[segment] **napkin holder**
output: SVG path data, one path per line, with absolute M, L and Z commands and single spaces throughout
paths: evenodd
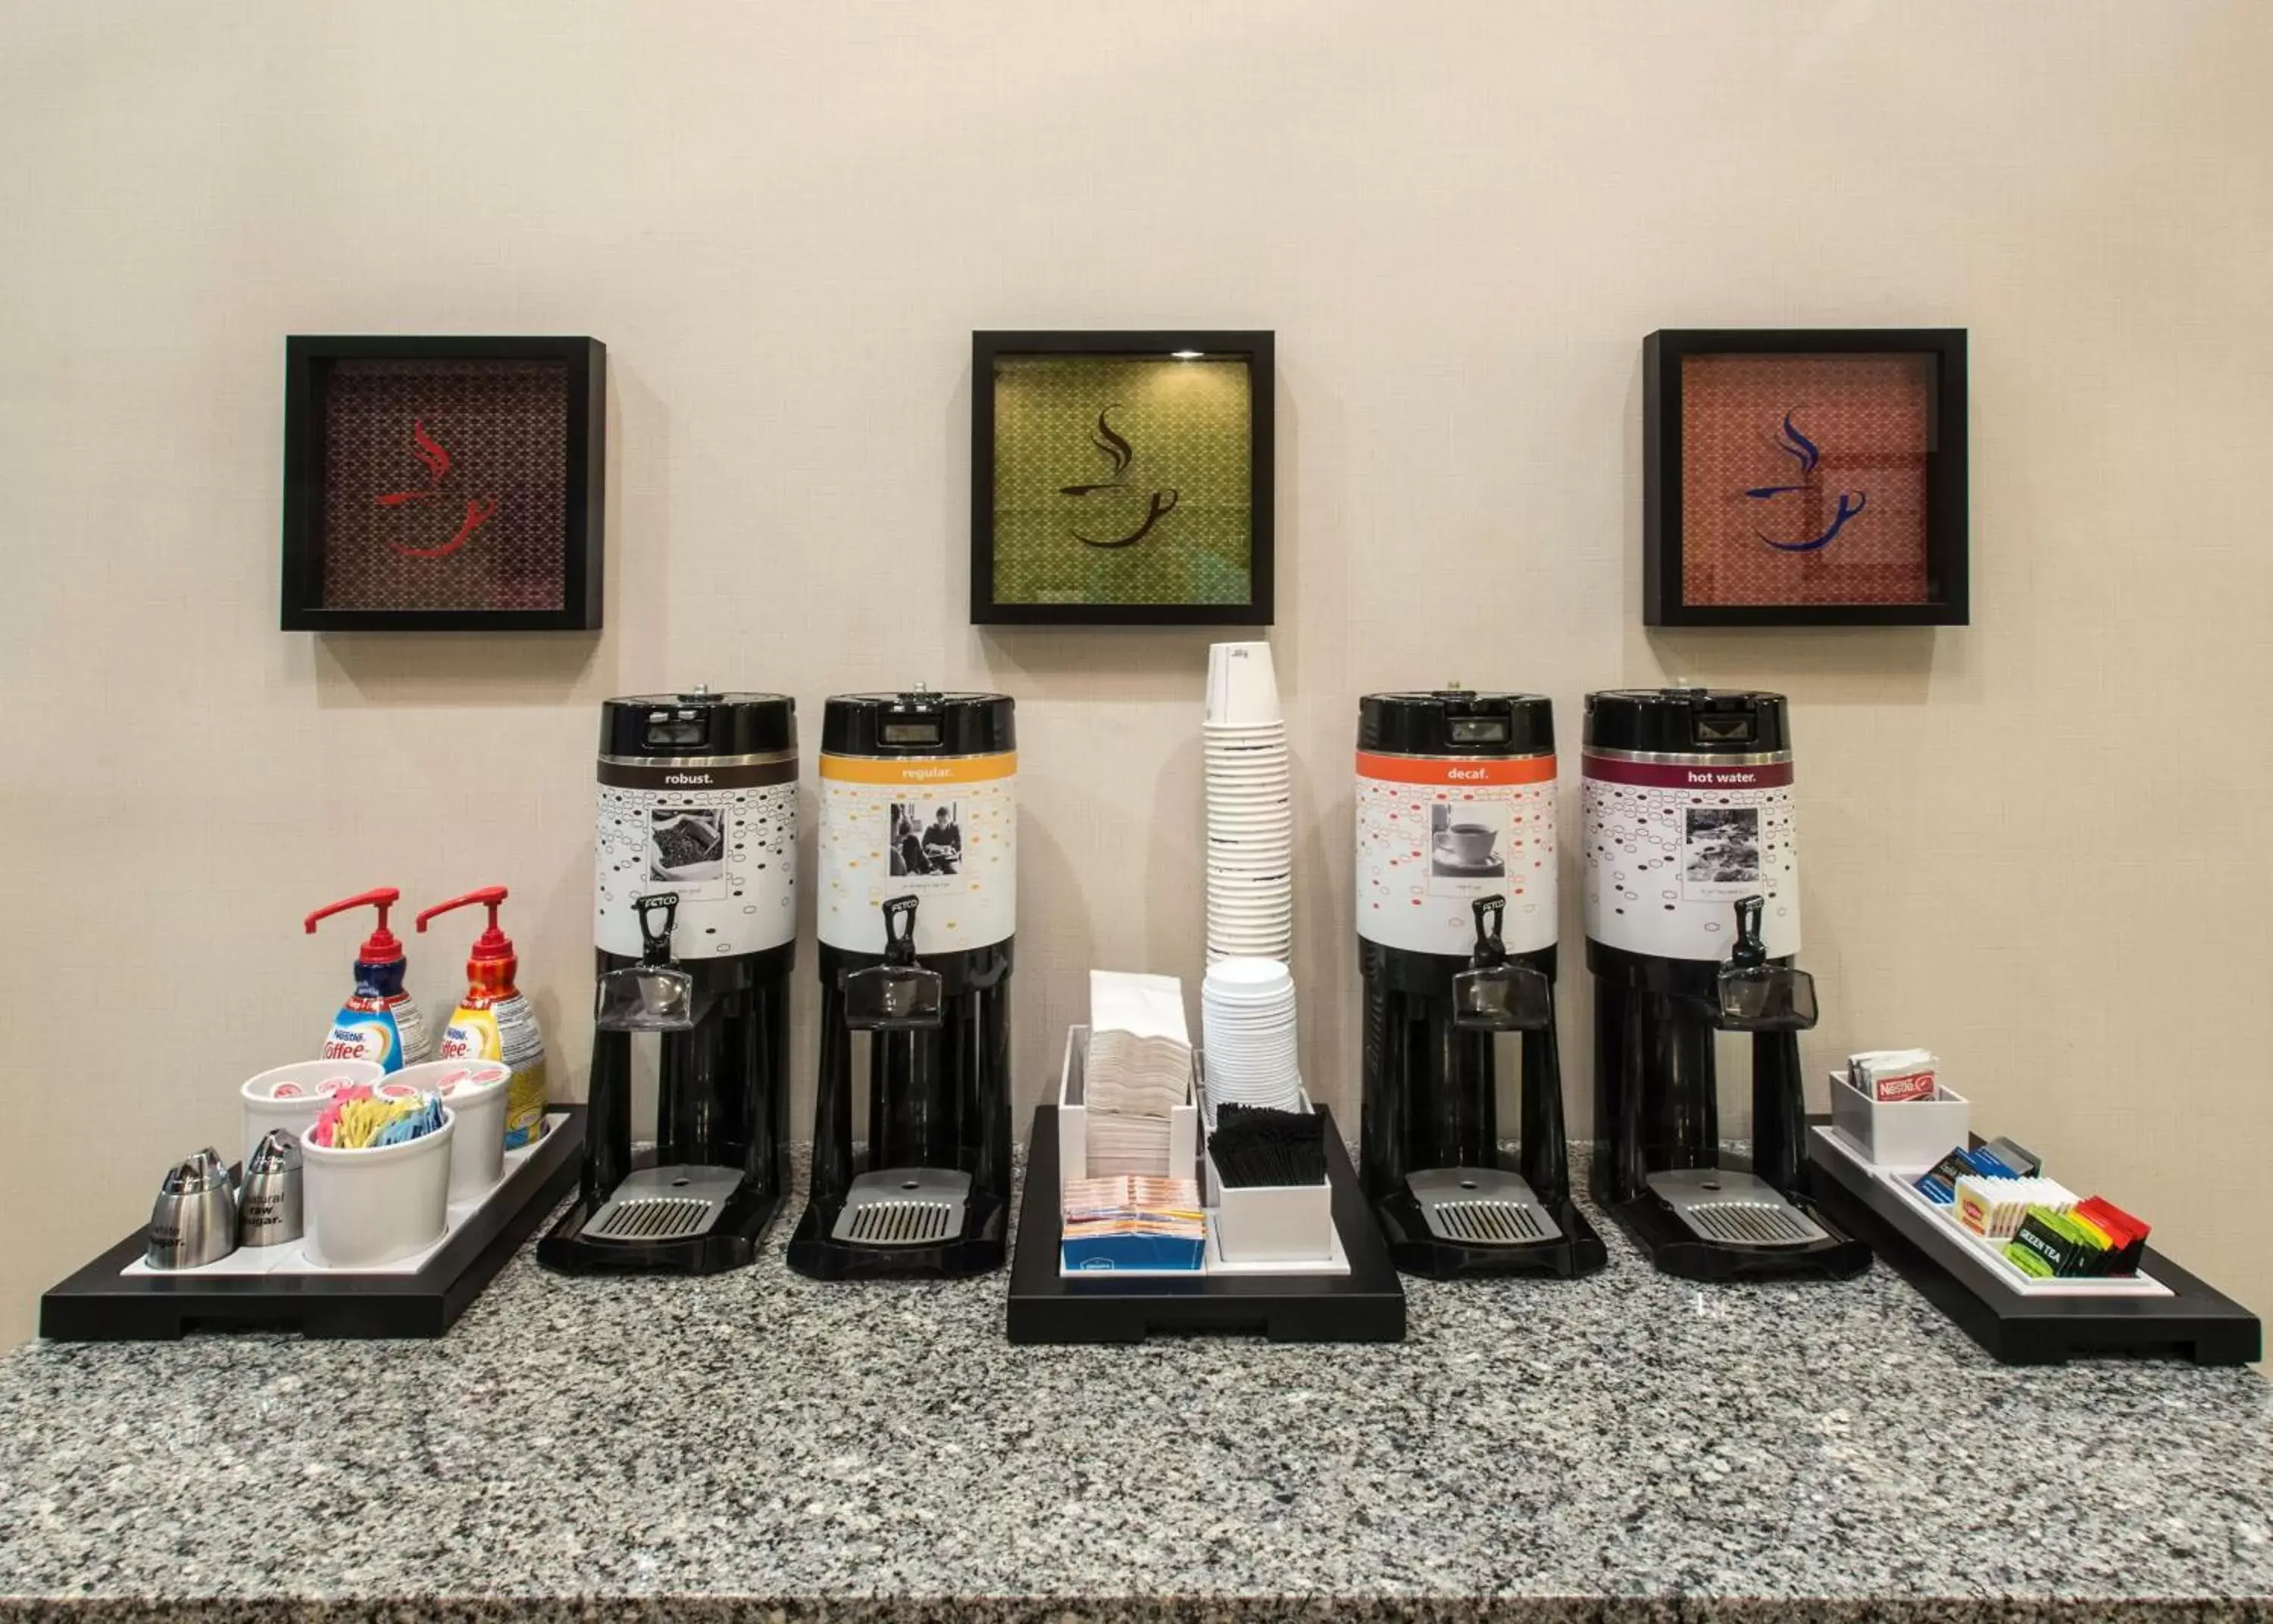
M 1090 1034 L 1086 1023 L 1069 1027 L 1056 1111 L 1061 1185 L 1087 1178 L 1087 1113 L 1084 1104 L 1084 1077 Z M 1169 1117 L 1169 1155 L 1167 1177 L 1196 1177 L 1199 1146 L 1199 1114 L 1196 1076 L 1188 1081 L 1184 1103 L 1172 1109 Z

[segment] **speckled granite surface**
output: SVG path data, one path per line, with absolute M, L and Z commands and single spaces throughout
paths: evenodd
M 0 1617 L 432 1619 L 1108 1618 L 1688 1619 L 2273 1618 L 2273 1390 L 2254 1373 L 2157 1364 L 2000 1368 L 1883 1268 L 1849 1284 L 1702 1288 L 1655 1276 L 1609 1225 L 1610 1268 L 1584 1283 L 1410 1283 L 1410 1338 L 1403 1346 L 1278 1347 L 1243 1339 L 1171 1342 L 1127 1349 L 1014 1349 L 1002 1338 L 1004 1276 L 956 1285 L 817 1286 L 781 1263 L 791 1206 L 757 1268 L 706 1281 L 567 1281 L 518 1259 L 441 1343 L 336 1344 L 257 1335 L 143 1346 L 34 1345 L 0 1358 Z

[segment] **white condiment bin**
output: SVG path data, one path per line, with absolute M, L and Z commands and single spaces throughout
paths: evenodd
M 1314 1186 L 1232 1187 L 1222 1185 L 1211 1153 L 1202 1156 L 1204 1201 L 1209 1211 L 1215 1243 L 1226 1263 L 1318 1263 L 1332 1260 L 1335 1241 L 1331 1182 L 1324 1180 Z M 1301 1109 L 1308 1112 L 1313 1109 L 1306 1091 L 1301 1096 Z
M 1879 1101 L 1853 1087 L 1842 1072 L 1829 1073 L 1833 1125 L 1872 1165 L 1887 1168 L 1927 1168 L 1953 1150 L 1969 1142 L 1969 1101 L 1944 1088 L 1931 1098 L 1891 1102 Z
M 400 1088 L 411 1094 L 438 1092 L 459 1120 L 451 1156 L 449 1199 L 453 1203 L 478 1199 L 498 1182 L 503 1170 L 503 1141 L 511 1068 L 501 1061 L 462 1059 L 432 1061 L 409 1066 L 386 1080 L 379 1091 L 384 1096 Z
M 394 1262 L 439 1241 L 447 1224 L 456 1113 L 445 1106 L 443 1126 L 432 1134 L 397 1145 L 360 1149 L 331 1149 L 302 1140 L 304 1196 L 309 1260 L 324 1268 L 370 1268 Z
M 329 1103 L 335 1088 L 375 1085 L 386 1075 L 384 1067 L 377 1062 L 351 1059 L 298 1062 L 261 1072 L 240 1086 L 244 1159 L 248 1159 L 268 1131 L 281 1128 L 303 1139 Z
M 1087 1122 L 1084 1099 L 1084 1081 L 1090 1029 L 1086 1023 L 1069 1028 L 1063 1063 L 1057 1112 L 1061 1184 L 1086 1178 Z M 1192 1177 L 1199 1144 L 1199 1119 L 1196 1075 L 1184 1103 L 1170 1111 L 1168 1177 Z M 1195 1072 L 1199 1063 L 1195 1051 Z

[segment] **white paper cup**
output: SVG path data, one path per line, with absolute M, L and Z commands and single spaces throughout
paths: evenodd
M 381 1092 L 403 1084 L 413 1093 L 440 1093 L 446 1107 L 459 1121 L 452 1152 L 449 1200 L 454 1203 L 476 1199 L 487 1193 L 501 1177 L 504 1128 L 511 1068 L 499 1061 L 449 1059 L 409 1066 L 390 1078 Z
M 371 1268 L 396 1262 L 440 1240 L 446 1228 L 456 1113 L 445 1106 L 443 1126 L 434 1133 L 403 1144 L 364 1149 L 340 1149 L 302 1141 L 304 1194 L 308 1235 L 304 1246 L 311 1261 L 323 1268 Z
M 1211 647 L 1205 714 L 1208 722 L 1248 725 L 1283 722 L 1270 645 L 1266 642 L 1216 643 Z
M 386 1072 L 378 1062 L 358 1059 L 302 1061 L 262 1072 L 241 1084 L 240 1095 L 245 1158 L 249 1158 L 267 1132 L 281 1127 L 303 1139 L 340 1088 L 376 1084 Z

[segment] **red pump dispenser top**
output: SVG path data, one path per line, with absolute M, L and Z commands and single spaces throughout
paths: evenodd
M 457 908 L 476 904 L 487 907 L 488 924 L 469 951 L 469 975 L 476 975 L 478 967 L 500 963 L 510 965 L 516 960 L 513 942 L 502 932 L 498 922 L 499 906 L 507 899 L 508 892 L 504 887 L 490 887 L 454 898 L 424 910 L 416 917 L 416 931 L 424 932 L 431 918 Z
M 357 962 L 383 965 L 405 962 L 403 946 L 387 927 L 388 910 L 401 900 L 399 888 L 379 887 L 327 905 L 307 915 L 303 922 L 305 933 L 314 934 L 319 920 L 348 909 L 365 906 L 377 908 L 378 924 L 359 951 Z

